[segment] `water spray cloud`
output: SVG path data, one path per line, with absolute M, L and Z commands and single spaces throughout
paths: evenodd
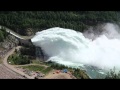
M 81 65 L 89 65 L 97 67 L 101 69 L 105 69 L 108 70 L 114 68 L 112 67 L 116 67 L 116 69 L 120 70 L 120 37 L 119 30 L 120 30 L 118 26 L 110 23 L 108 23 L 101 26 L 99 26 L 99 31 L 102 31 L 98 33 L 94 33 L 98 31 L 97 30 L 94 32 L 93 28 L 91 28 L 87 31 L 91 30 L 91 32 L 80 33 L 70 29 L 67 29 L 56 27 L 41 31 L 42 32 L 37 32 L 36 34 L 31 40 L 35 46 L 41 47 L 45 53 L 49 56 L 49 60 L 62 64 L 67 65 L 73 67 Z M 92 38 L 94 37 L 94 39 L 92 42 Z

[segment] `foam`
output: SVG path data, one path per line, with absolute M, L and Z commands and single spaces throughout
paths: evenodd
M 111 24 L 106 24 L 104 28 L 105 30 L 110 31 L 108 36 L 108 32 L 107 34 L 103 33 L 93 41 L 91 39 L 85 38 L 83 34 L 79 32 L 74 31 L 74 30 L 57 27 L 52 28 L 38 32 L 36 34 L 31 40 L 35 46 L 37 46 L 41 47 L 44 52 L 49 56 L 49 60 L 62 64 L 73 67 L 77 67 L 81 65 L 89 65 L 97 67 L 101 69 L 110 70 L 108 69 L 113 69 L 114 67 L 118 70 L 120 70 L 120 43 L 119 36 L 120 36 L 115 27 L 115 25 Z M 109 35 L 111 35 L 115 37 L 115 38 L 109 38 Z M 113 31 L 114 29 L 114 35 L 111 33 L 110 32 Z

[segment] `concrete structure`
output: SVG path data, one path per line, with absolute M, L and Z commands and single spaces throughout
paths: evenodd
M 23 46 L 32 46 L 33 45 L 31 41 L 31 38 L 34 36 L 22 36 L 16 33 L 10 29 L 6 27 L 4 27 L 8 33 L 9 33 L 18 39 L 20 45 Z M 36 47 L 36 58 L 40 60 L 42 59 L 43 60 L 47 60 L 48 56 L 44 53 L 40 47 Z M 0 27 L 2 27 L 1 25 Z
M 26 40 L 22 39 L 19 39 L 18 37 L 19 43 L 20 45 L 29 46 L 33 45 L 31 41 L 31 39 Z
M 9 33 L 18 39 L 19 40 L 19 44 L 24 45 L 29 45 L 27 46 L 32 45 L 31 38 L 34 36 L 22 36 L 16 33 L 10 29 L 6 27 L 2 26 L 7 30 L 5 31 Z M 3 27 L 1 26 L 0 26 L 1 29 Z

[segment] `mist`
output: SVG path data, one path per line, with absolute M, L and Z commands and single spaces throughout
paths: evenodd
M 76 32 L 75 30 L 56 27 L 44 30 L 40 32 L 37 32 L 36 34 L 31 40 L 34 45 L 38 47 L 41 47 L 42 49 L 49 57 L 47 61 L 51 61 L 68 66 L 73 67 L 77 67 L 81 66 L 88 65 L 96 67 L 100 69 L 109 70 L 114 68 L 115 66 L 116 70 L 120 70 L 120 29 L 118 25 L 110 23 L 104 23 L 106 24 L 102 24 L 95 27 L 90 27 L 89 29 L 82 33 L 80 32 Z

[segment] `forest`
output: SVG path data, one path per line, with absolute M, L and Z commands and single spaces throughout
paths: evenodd
M 119 24 L 120 18 L 120 12 L 118 11 L 0 11 L 0 25 L 6 26 L 7 27 L 22 35 L 26 35 L 26 30 L 29 28 L 31 28 L 35 34 L 36 31 L 39 31 L 50 28 L 55 27 L 67 28 L 76 30 L 77 31 L 83 32 L 85 30 L 90 26 L 94 26 L 98 24 L 108 22 L 112 23 L 116 23 Z
M 0 32 L 0 42 L 1 42 L 5 41 L 3 40 L 7 38 L 5 37 L 7 37 L 9 33 L 7 33 L 4 27 L 1 27 Z

